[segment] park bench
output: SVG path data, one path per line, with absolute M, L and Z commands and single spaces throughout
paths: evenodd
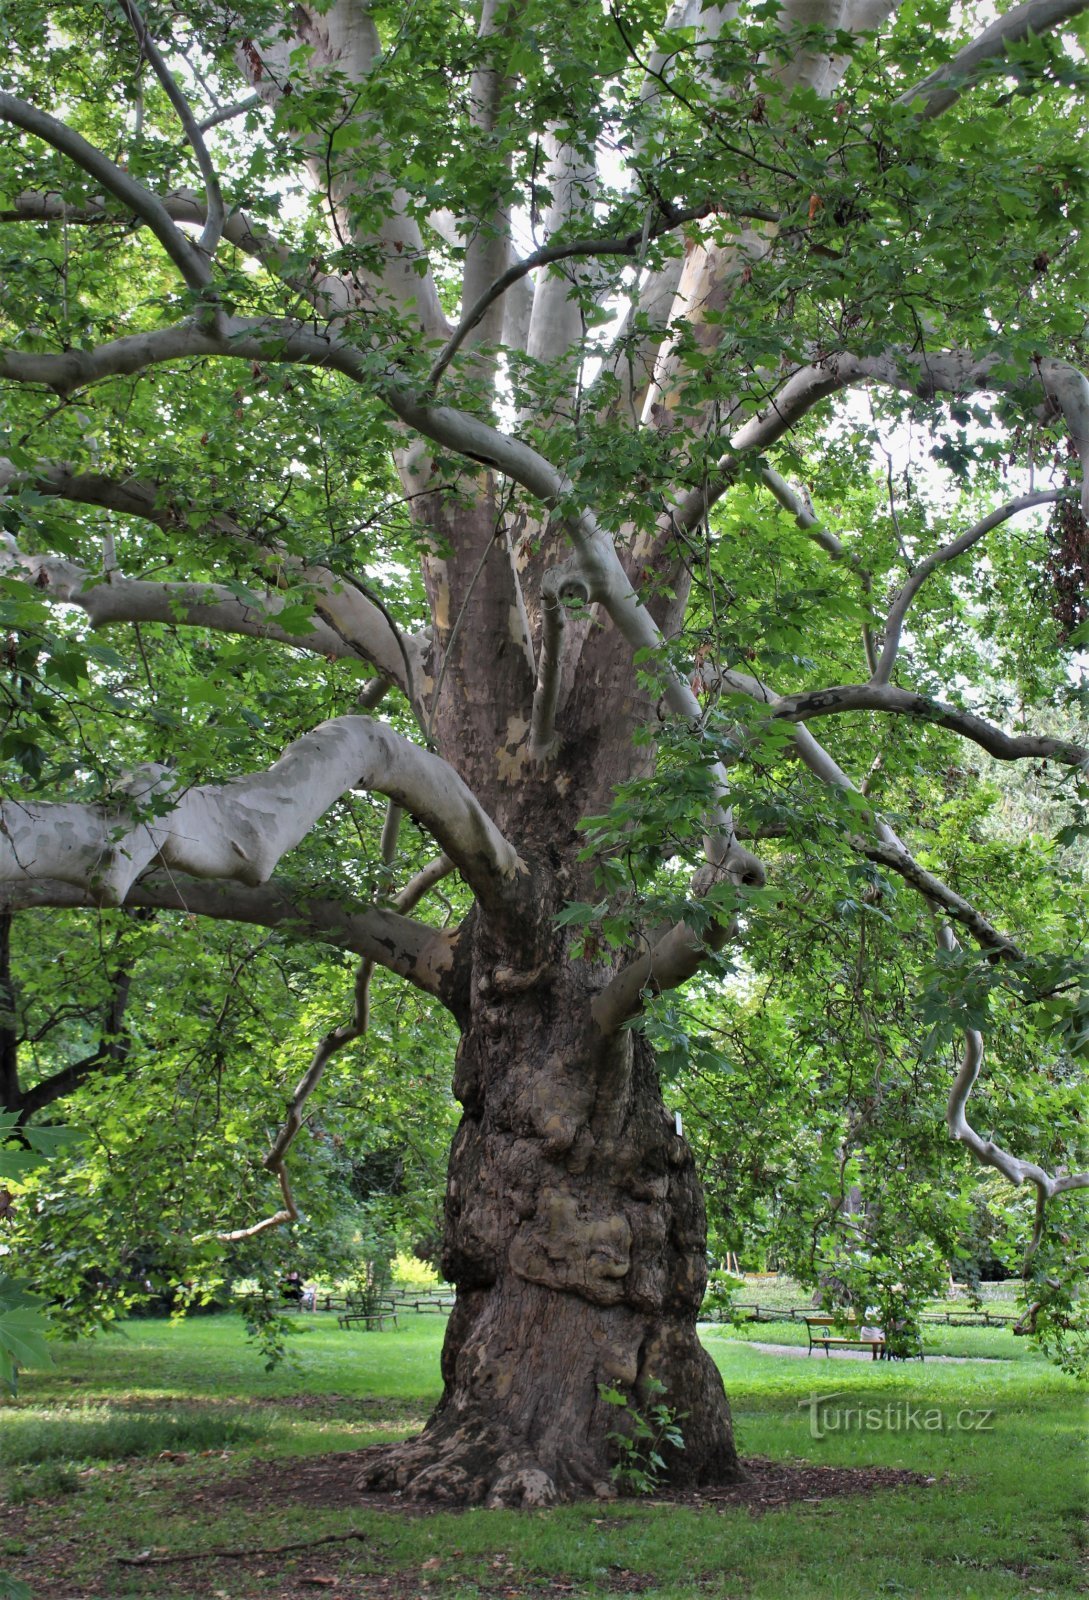
M 896 1358 L 903 1359 L 916 1357 L 925 1361 L 921 1340 L 917 1335 L 913 1340 L 914 1348 L 896 1351 L 896 1357 L 890 1357 L 886 1340 L 862 1340 L 854 1325 L 853 1315 L 841 1320 L 829 1315 L 805 1315 L 805 1320 L 809 1344 L 807 1354 L 812 1354 L 814 1349 L 823 1349 L 827 1357 L 832 1347 L 860 1350 L 870 1347 L 872 1360 Z M 847 1331 L 836 1333 L 832 1331 L 838 1327 Z
M 853 1324 L 854 1318 L 838 1319 L 829 1315 L 805 1315 L 805 1321 L 809 1343 L 807 1354 L 811 1354 L 815 1348 L 823 1350 L 829 1356 L 832 1346 L 859 1350 L 870 1344 L 872 1351 L 872 1359 L 877 1360 L 884 1349 L 884 1340 L 863 1341 Z M 838 1328 L 846 1328 L 846 1332 L 834 1332 Z
M 394 1327 L 398 1326 L 397 1312 L 389 1308 L 377 1309 L 354 1308 L 349 1307 L 338 1315 L 338 1326 L 346 1329 L 355 1324 L 361 1324 L 367 1330 L 377 1329 L 382 1332 L 387 1321 L 391 1321 Z

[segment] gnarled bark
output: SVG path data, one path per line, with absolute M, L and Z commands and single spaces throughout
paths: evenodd
M 641 1035 L 625 1032 L 605 1039 L 593 1022 L 584 972 L 563 961 L 525 972 L 503 965 L 504 953 L 477 939 L 470 1003 L 458 1052 L 455 1092 L 465 1111 L 451 1152 L 442 1269 L 459 1290 L 443 1353 L 444 1396 L 422 1436 L 369 1452 L 360 1483 L 370 1488 L 398 1488 L 411 1498 L 503 1505 L 542 1505 L 587 1494 L 611 1495 L 615 1448 L 608 1434 L 624 1427 L 624 1411 L 601 1400 L 600 1385 L 616 1386 L 639 1407 L 653 1378 L 666 1385 L 663 1400 L 678 1416 L 685 1449 L 665 1452 L 672 1484 L 723 1482 L 739 1476 L 728 1405 L 717 1369 L 696 1338 L 696 1318 L 706 1279 L 704 1205 L 692 1155 L 662 1099 L 652 1052 Z

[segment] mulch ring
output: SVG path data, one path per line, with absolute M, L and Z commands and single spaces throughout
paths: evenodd
M 795 1504 L 813 1504 L 850 1495 L 868 1495 L 882 1490 L 931 1485 L 935 1480 L 912 1471 L 883 1467 L 844 1467 L 752 1457 L 742 1462 L 746 1476 L 740 1483 L 689 1490 L 660 1490 L 643 1505 L 672 1504 L 696 1510 L 721 1510 L 741 1506 L 756 1514 Z M 256 1463 L 244 1474 L 226 1476 L 216 1484 L 215 1498 L 218 1503 L 237 1500 L 254 1507 L 262 1502 L 281 1505 L 286 1501 L 328 1509 L 341 1507 L 423 1516 L 459 1508 L 407 1500 L 397 1494 L 372 1493 L 357 1488 L 361 1452 L 353 1451 Z

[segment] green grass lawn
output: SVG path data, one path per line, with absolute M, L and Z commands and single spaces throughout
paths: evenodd
M 1065 1596 L 1087 1592 L 1077 1537 L 1085 1506 L 1084 1391 L 1005 1334 L 983 1330 L 941 1330 L 991 1341 L 979 1354 L 1016 1356 L 969 1364 L 890 1364 L 761 1354 L 724 1329 L 706 1329 L 706 1342 L 725 1376 L 742 1454 L 831 1464 L 910 1468 L 935 1483 L 801 1505 L 765 1514 L 628 1501 L 535 1512 L 442 1513 L 420 1518 L 365 1509 L 329 1510 L 291 1504 L 289 1458 L 360 1446 L 416 1432 L 438 1392 L 439 1318 L 408 1315 L 397 1332 L 344 1332 L 328 1317 L 299 1317 L 289 1365 L 267 1374 L 233 1316 L 134 1322 L 96 1341 L 58 1347 L 54 1369 L 26 1374 L 20 1398 L 0 1410 L 0 1460 L 4 1462 L 0 1563 L 46 1600 L 149 1596 L 271 1597 L 440 1595 L 446 1600 L 571 1594 L 769 1600 Z M 209 1562 L 145 1569 L 118 1566 L 119 1553 L 280 1544 L 353 1528 L 365 1539 L 266 1562 Z M 276 1498 L 256 1510 L 224 1490 L 263 1461 Z M 809 1398 L 830 1395 L 815 1431 Z

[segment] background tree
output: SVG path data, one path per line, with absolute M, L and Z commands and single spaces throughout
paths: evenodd
M 942 842 L 938 773 L 971 749 L 1052 764 L 1080 798 L 1089 752 L 1081 735 L 1035 731 L 1035 707 L 1079 703 L 1068 668 L 1083 622 L 1071 585 L 1085 533 L 1077 483 L 1089 462 L 1089 386 L 1079 371 L 1085 174 L 1078 160 L 1081 58 L 1062 32 L 1081 15 L 1075 0 L 1031 0 L 978 31 L 971 14 L 871 0 L 798 0 L 758 5 L 396 4 L 164 9 L 123 0 L 84 20 L 25 0 L 6 13 L 4 284 L 9 682 L 0 865 L 8 909 L 99 905 L 244 923 L 349 950 L 361 961 L 350 1010 L 318 1043 L 265 1164 L 280 1179 L 281 1209 L 225 1232 L 235 1241 L 297 1213 L 284 1160 L 306 1099 L 335 1055 L 364 1034 L 372 967 L 387 968 L 448 1009 L 460 1031 L 443 1260 L 459 1292 L 443 1356 L 444 1400 L 420 1440 L 378 1454 L 364 1478 L 422 1495 L 531 1504 L 607 1486 L 609 1413 L 600 1384 L 643 1395 L 656 1383 L 687 1420 L 675 1476 L 702 1482 L 736 1470 L 726 1397 L 694 1330 L 705 1274 L 704 1208 L 691 1151 L 663 1103 L 644 1008 L 700 974 L 737 966 L 748 932 L 781 917 L 797 934 L 816 880 L 869 907 L 918 892 L 936 920 L 935 1020 L 961 1025 L 949 1128 L 984 1163 L 1045 1199 L 1089 1182 L 1071 1169 L 1073 1119 L 1048 1144 L 1049 1169 L 975 1133 L 966 1111 L 1004 997 L 1045 1008 L 1054 1036 L 1083 1049 L 1088 1006 L 1072 928 L 1077 890 L 1054 894 L 1041 925 Z M 864 960 L 849 1041 L 887 1009 L 887 987 Z M 428 893 L 455 871 L 473 907 L 450 927 Z M 1022 540 L 1023 513 L 1058 507 L 1047 559 Z M 900 456 L 904 418 L 932 431 L 924 466 Z M 759 934 L 746 961 L 775 960 L 776 939 Z M 822 1162 L 843 1139 L 819 1118 Z M 829 717 L 835 756 L 809 730 Z

